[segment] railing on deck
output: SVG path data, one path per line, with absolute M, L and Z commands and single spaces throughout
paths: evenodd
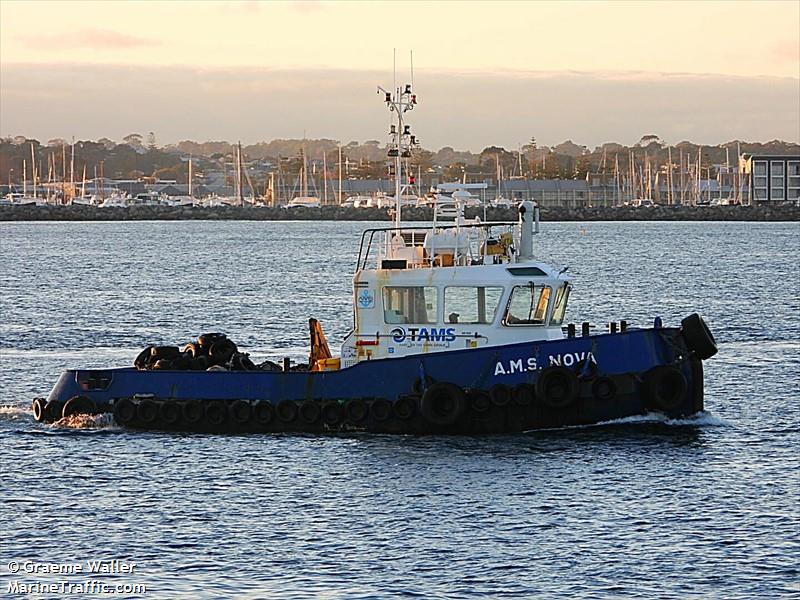
M 429 225 L 421 226 L 404 226 L 400 228 L 395 227 L 377 228 L 366 229 L 362 234 L 360 243 L 359 252 L 356 268 L 357 271 L 367 268 L 370 254 L 372 250 L 374 238 L 377 233 L 385 234 L 390 232 L 399 233 L 403 239 L 407 247 L 422 247 L 427 233 L 432 231 L 455 230 L 469 230 L 473 229 L 488 230 L 494 227 L 514 227 L 517 222 L 499 222 L 490 222 L 459 224 L 437 225 L 433 227 Z

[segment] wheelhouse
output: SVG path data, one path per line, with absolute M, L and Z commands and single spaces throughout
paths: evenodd
M 353 290 L 354 326 L 342 345 L 342 367 L 350 366 L 359 361 L 422 353 L 485 347 L 527 341 L 560 339 L 571 285 L 564 271 L 531 259 L 533 224 L 521 218 L 520 223 L 463 223 L 401 228 L 370 229 L 364 233 Z M 533 214 L 533 206 L 526 202 L 520 214 Z

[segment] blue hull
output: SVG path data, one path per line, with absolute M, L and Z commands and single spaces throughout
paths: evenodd
M 399 433 L 497 433 L 592 423 L 658 410 L 672 416 L 688 415 L 703 409 L 702 365 L 678 328 L 657 328 L 496 347 L 443 352 L 363 362 L 342 370 L 321 372 L 275 371 L 182 371 L 121 369 L 65 371 L 49 394 L 43 420 L 55 420 L 66 401 L 78 397 L 88 411 L 113 412 L 118 423 L 135 428 L 204 431 L 289 431 L 328 432 L 357 430 Z

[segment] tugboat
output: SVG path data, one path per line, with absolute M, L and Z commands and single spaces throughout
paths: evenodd
M 65 370 L 46 399 L 38 398 L 32 403 L 35 420 L 49 423 L 78 413 L 112 413 L 116 422 L 127 428 L 212 432 L 343 432 L 360 431 L 405 434 L 472 434 L 503 433 L 595 423 L 656 411 L 675 418 L 703 410 L 703 362 L 718 351 L 706 322 L 697 313 L 684 318 L 679 327 L 665 327 L 657 316 L 652 327 L 632 328 L 624 322 L 610 324 L 609 333 L 593 334 L 588 323 L 563 326 L 573 285 L 565 270 L 536 260 L 532 242 L 539 229 L 539 211 L 533 202 L 520 202 L 517 222 L 484 222 L 467 219 L 458 197 L 445 200 L 435 207 L 432 225 L 406 226 L 401 221 L 403 191 L 412 177 L 402 168 L 418 143 L 404 117 L 418 104 L 410 84 L 391 92 L 378 88 L 393 116 L 388 153 L 394 160 L 396 190 L 393 225 L 365 230 L 362 235 L 353 286 L 353 327 L 342 343 L 339 357 L 332 356 L 320 324 L 310 319 L 311 346 L 308 366 L 301 368 L 267 362 L 257 366 L 222 334 L 207 334 L 184 347 L 148 347 L 130 368 Z

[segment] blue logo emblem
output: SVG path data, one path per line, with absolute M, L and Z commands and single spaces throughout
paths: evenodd
M 359 307 L 365 309 L 374 307 L 374 302 L 375 300 L 374 295 L 370 289 L 364 289 L 359 293 L 358 298 L 358 303 Z
M 406 338 L 406 332 L 402 327 L 398 327 L 391 330 L 390 335 L 392 336 L 392 340 L 397 343 L 402 343 Z

